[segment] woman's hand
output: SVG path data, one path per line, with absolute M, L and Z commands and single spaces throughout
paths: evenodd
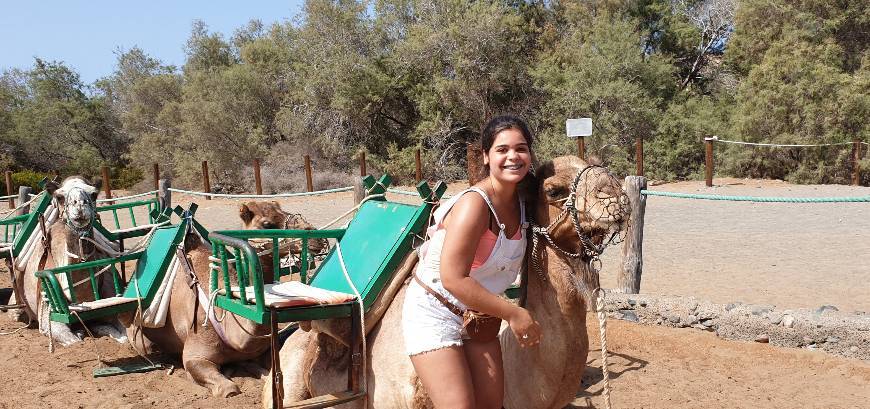
M 535 321 L 527 310 L 521 307 L 516 307 L 516 309 L 507 321 L 516 338 L 520 345 L 524 348 L 539 345 L 541 338 L 541 328 L 537 321 Z

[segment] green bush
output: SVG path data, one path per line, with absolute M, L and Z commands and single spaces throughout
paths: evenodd
M 123 167 L 121 168 L 112 168 L 111 173 L 111 184 L 113 189 L 121 189 L 128 190 L 143 179 L 143 173 L 141 169 L 134 167 Z
M 13 191 L 6 194 L 11 195 L 18 194 L 18 186 L 29 186 L 35 192 L 39 192 L 39 182 L 44 178 L 52 178 L 48 173 L 37 172 L 32 170 L 23 170 L 21 171 L 12 173 L 12 179 Z

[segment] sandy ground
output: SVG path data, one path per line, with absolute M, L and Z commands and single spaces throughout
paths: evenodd
M 715 302 L 738 301 L 773 304 L 782 307 L 813 307 L 823 304 L 834 304 L 842 310 L 870 310 L 870 260 L 866 257 L 870 250 L 870 204 L 763 204 L 698 201 L 650 197 L 647 206 L 642 293 L 692 295 Z M 725 341 L 712 334 L 689 329 L 654 327 L 611 320 L 608 330 L 614 407 L 660 408 L 681 407 L 779 407 L 848 408 L 865 407 L 870 399 L 870 362 L 835 357 L 819 351 L 780 348 L 764 344 Z M 94 351 L 99 351 L 108 363 L 140 362 L 131 349 L 108 339 L 91 340 L 47 354 L 48 341 L 35 330 L 24 330 L 12 335 L 0 335 L 0 370 L 8 375 L 0 390 L 0 408 L 35 407 L 258 407 L 262 382 L 237 365 L 227 368 L 244 393 L 231 399 L 211 398 L 206 390 L 189 382 L 182 368 L 169 375 L 164 371 L 93 379 L 90 372 L 100 364 Z M 793 186 L 778 181 L 716 180 L 717 187 L 707 188 L 697 181 L 650 187 L 657 190 L 738 195 L 779 196 L 870 196 L 870 189 L 841 186 Z M 326 196 L 279 200 L 286 210 L 301 213 L 313 224 L 320 227 L 352 206 L 352 194 L 340 193 Z M 602 407 L 597 328 L 590 315 L 590 365 L 579 387 L 575 407 Z M 212 230 L 238 227 L 238 201 L 194 199 L 200 206 L 196 217 Z M 603 286 L 613 286 L 621 249 L 612 247 L 604 257 Z M 0 331 L 9 332 L 20 325 L 1 314 Z M 175 194 L 173 203 L 186 205 L 193 197 Z M 410 197 L 390 195 L 393 200 L 414 200 Z M 9 286 L 5 271 L 0 286 Z M 168 357 L 157 357 L 162 362 L 173 363 Z M 455 184 L 450 191 L 462 189 Z

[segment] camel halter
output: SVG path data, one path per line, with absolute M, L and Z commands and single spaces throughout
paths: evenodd
M 90 194 L 80 187 L 73 187 L 66 193 L 67 197 L 71 193 L 77 190 L 81 192 L 85 202 L 84 206 L 92 209 L 88 223 L 82 227 L 75 226 L 71 221 L 68 212 L 68 200 L 65 199 L 63 204 L 57 203 L 61 208 L 60 212 L 63 216 L 65 224 L 80 237 L 86 234 L 91 228 L 96 217 L 96 205 Z
M 543 237 L 550 246 L 568 258 L 582 260 L 584 256 L 588 259 L 587 263 L 597 276 L 600 266 L 600 256 L 608 245 L 619 243 L 620 239 L 621 227 L 615 229 L 610 233 L 610 237 L 600 245 L 595 245 L 591 238 L 591 234 L 585 233 L 580 225 L 579 210 L 576 206 L 577 188 L 584 174 L 591 168 L 604 168 L 596 165 L 589 165 L 578 172 L 573 180 L 568 198 L 559 200 L 564 202 L 561 212 L 548 226 L 544 227 L 533 223 L 531 227 L 532 231 L 532 264 L 542 282 L 546 282 L 548 278 L 544 275 L 541 263 L 542 256 L 539 236 Z M 604 310 L 605 298 L 605 291 L 599 286 L 592 291 L 592 296 L 599 326 L 602 360 L 603 386 L 603 395 L 606 409 L 611 409 L 609 376 L 606 340 L 606 315 Z M 581 241 L 582 247 L 577 253 L 567 251 L 556 244 L 550 233 L 553 228 L 564 220 L 570 214 L 574 230 Z M 624 194 L 619 196 L 617 205 L 626 204 L 627 198 Z M 607 204 L 608 212 L 613 203 Z M 586 199 L 584 195 L 584 204 Z

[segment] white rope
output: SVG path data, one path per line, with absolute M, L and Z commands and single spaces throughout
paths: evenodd
M 12 198 L 17 198 L 18 195 L 8 195 L 4 196 L 0 196 L 0 200 Z
M 268 198 L 278 198 L 293 197 L 317 195 L 332 193 L 349 191 L 353 190 L 353 187 L 344 187 L 340 188 L 330 189 L 310 192 L 283 193 L 266 195 L 248 194 L 231 194 L 209 193 L 185 190 L 173 188 L 167 189 L 171 192 L 181 193 L 200 196 L 211 197 L 238 198 L 263 199 Z
M 609 375 L 607 346 L 606 341 L 606 315 L 604 310 L 605 298 L 605 291 L 599 287 L 595 291 L 596 295 L 595 308 L 599 324 L 599 328 L 602 360 L 603 386 L 603 395 L 606 409 L 610 409 L 611 407 Z
M 119 201 L 127 200 L 140 197 L 152 195 L 156 194 L 159 191 L 153 190 L 155 191 L 151 191 L 143 193 L 127 196 L 112 198 L 108 198 L 100 199 L 96 200 L 96 203 L 116 202 Z
M 359 304 L 360 324 L 360 330 L 362 334 L 361 339 L 361 373 L 362 371 L 361 389 L 364 394 L 364 400 L 367 400 L 367 396 L 365 392 L 367 388 L 367 349 L 365 317 L 365 312 L 363 300 L 358 290 L 354 284 L 348 273 L 339 241 L 336 241 L 336 251 L 341 268 L 345 278 L 356 296 L 357 303 Z M 354 347 L 349 344 L 349 348 Z
M 716 142 L 728 143 L 733 144 L 754 146 L 771 147 L 820 147 L 829 146 L 852 145 L 853 142 L 832 143 L 820 144 L 784 144 L 762 143 L 756 143 L 740 141 L 735 141 L 720 139 L 716 136 L 710 138 L 706 138 L 706 140 L 710 140 Z M 858 144 L 868 145 L 868 143 L 859 141 Z
M 33 203 L 37 199 L 39 195 L 35 195 L 33 198 L 23 203 L 12 209 L 5 210 L 0 212 L 0 214 L 4 215 L 0 220 L 4 220 L 9 218 L 11 214 Z M 17 195 L 14 196 L 17 197 Z
M 341 215 L 322 226 L 317 230 L 322 230 L 327 228 L 331 226 L 357 210 L 362 206 L 362 204 L 371 199 L 384 197 L 384 194 L 373 194 L 365 197 L 355 206 Z
M 390 188 L 385 190 L 388 192 L 402 195 L 415 196 L 419 196 L 418 192 L 402 190 L 400 189 Z M 441 197 L 441 199 L 448 199 L 452 196 L 446 194 Z

